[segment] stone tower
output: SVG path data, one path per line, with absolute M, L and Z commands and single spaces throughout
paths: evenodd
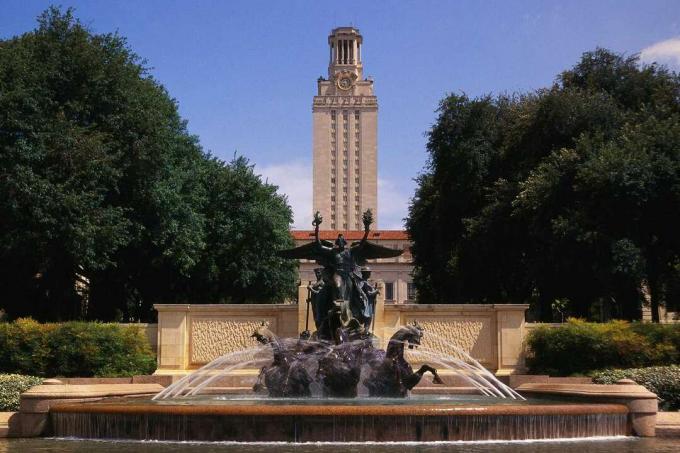
M 313 209 L 320 212 L 325 219 L 320 228 L 336 230 L 362 230 L 362 212 L 370 208 L 373 212 L 376 226 L 378 217 L 377 202 L 377 100 L 373 90 L 373 81 L 363 78 L 362 49 L 362 37 L 358 29 L 351 27 L 340 27 L 333 30 L 328 38 L 330 59 L 327 79 L 319 78 L 317 85 L 317 93 L 313 101 Z

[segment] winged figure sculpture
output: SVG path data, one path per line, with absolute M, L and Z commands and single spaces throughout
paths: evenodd
M 373 317 L 376 292 L 368 281 L 370 273 L 367 267 L 367 260 L 382 258 L 392 258 L 401 255 L 402 251 L 381 246 L 367 240 L 373 219 L 371 211 L 367 210 L 363 215 L 364 234 L 361 240 L 353 242 L 350 246 L 340 232 L 334 242 L 319 239 L 319 227 L 323 220 L 319 212 L 316 212 L 312 223 L 315 229 L 314 241 L 296 248 L 279 251 L 278 256 L 293 259 L 306 259 L 314 261 L 321 266 L 316 271 L 317 281 L 310 285 L 310 296 L 318 338 L 323 339 L 333 339 L 337 342 L 342 341 L 342 336 L 367 335 Z

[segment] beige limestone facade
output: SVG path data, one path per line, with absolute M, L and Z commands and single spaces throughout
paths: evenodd
M 333 30 L 328 38 L 329 52 L 328 78 L 318 78 L 317 93 L 313 100 L 313 211 L 319 211 L 325 220 L 320 228 L 335 230 L 358 230 L 362 228 L 362 213 L 370 208 L 377 223 L 377 119 L 378 105 L 373 86 L 373 81 L 363 77 L 362 47 L 363 39 L 358 30 L 352 27 L 340 27 Z

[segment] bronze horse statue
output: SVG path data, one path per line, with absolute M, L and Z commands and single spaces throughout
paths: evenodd
M 257 392 L 267 391 L 271 397 L 307 397 L 312 395 L 311 391 L 312 383 L 320 386 L 325 397 L 351 398 L 358 396 L 358 387 L 362 375 L 367 376 L 362 382 L 371 397 L 405 397 L 420 381 L 426 371 L 434 375 L 433 384 L 443 384 L 435 368 L 424 364 L 415 372 L 404 357 L 404 346 L 411 348 L 419 346 L 423 335 L 423 329 L 415 323 L 400 328 L 391 338 L 386 351 L 374 348 L 371 340 L 358 340 L 336 344 L 328 342 L 300 340 L 281 340 L 262 324 L 252 336 L 260 342 L 271 346 L 274 358 L 271 364 L 262 368 L 253 389 Z M 316 373 L 310 372 L 316 367 Z
M 425 372 L 430 372 L 433 376 L 433 384 L 444 384 L 439 376 L 436 369 L 424 363 L 416 372 L 404 358 L 404 350 L 405 346 L 412 348 L 419 346 L 423 335 L 423 329 L 415 323 L 401 327 L 390 339 L 384 358 L 373 366 L 370 373 L 363 383 L 368 388 L 370 397 L 405 397 L 420 382 Z

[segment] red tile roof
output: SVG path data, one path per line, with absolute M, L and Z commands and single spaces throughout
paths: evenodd
M 409 240 L 407 232 L 403 230 L 376 230 L 369 233 L 369 240 Z M 321 230 L 319 233 L 320 239 L 325 240 L 333 240 L 337 238 L 338 234 L 342 234 L 346 240 L 359 240 L 363 237 L 364 233 L 363 231 L 355 230 L 344 231 L 340 230 Z M 291 230 L 291 234 L 295 240 L 314 240 L 314 230 Z

